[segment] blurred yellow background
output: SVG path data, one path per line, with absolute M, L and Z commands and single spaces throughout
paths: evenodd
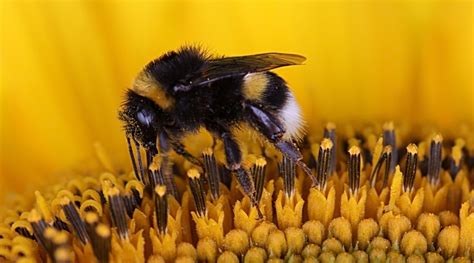
M 444 127 L 464 122 L 472 123 L 474 118 L 473 57 L 473 1 L 280 1 L 276 2 L 240 1 L 130 1 L 2 1 L 1 6 L 1 62 L 0 125 L 1 193 L 17 192 L 23 194 L 54 180 L 65 171 L 72 171 L 94 155 L 93 143 L 99 141 L 110 154 L 114 164 L 120 167 L 128 166 L 125 141 L 117 115 L 123 92 L 130 84 L 135 74 L 150 60 L 185 43 L 198 43 L 219 54 L 238 55 L 274 51 L 300 53 L 308 58 L 305 66 L 277 70 L 287 79 L 304 109 L 307 121 L 314 125 L 322 121 L 406 121 L 417 123 L 429 122 Z

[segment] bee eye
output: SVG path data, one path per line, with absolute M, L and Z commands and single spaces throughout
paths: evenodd
M 147 126 L 151 126 L 154 119 L 154 114 L 151 112 L 146 110 L 142 110 L 137 113 L 137 118 L 140 123 Z

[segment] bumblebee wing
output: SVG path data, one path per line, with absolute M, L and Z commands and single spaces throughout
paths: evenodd
M 297 54 L 275 53 L 264 53 L 253 55 L 245 56 L 227 57 L 209 60 L 201 70 L 201 74 L 198 77 L 191 81 L 191 86 L 198 86 L 207 84 L 222 79 L 235 76 L 244 75 L 248 73 L 261 72 L 270 70 L 281 67 L 302 64 L 306 59 L 305 57 Z

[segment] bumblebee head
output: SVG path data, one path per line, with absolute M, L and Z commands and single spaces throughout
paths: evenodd
M 161 110 L 153 101 L 146 97 L 141 96 L 129 89 L 126 94 L 126 98 L 121 110 L 119 112 L 119 119 L 124 122 L 124 127 L 127 137 L 132 139 L 137 143 L 144 147 L 146 151 L 151 153 L 156 154 L 157 150 L 156 144 L 158 132 L 162 129 L 159 125 L 162 123 L 160 114 Z

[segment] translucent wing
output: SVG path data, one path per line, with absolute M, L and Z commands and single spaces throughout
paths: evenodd
M 298 65 L 302 64 L 306 59 L 305 57 L 297 54 L 275 53 L 263 53 L 265 54 L 260 54 L 245 56 L 227 57 L 209 60 L 201 70 L 200 74 L 195 78 L 190 80 L 189 86 L 198 86 L 208 84 L 214 81 L 234 76 L 244 75 L 248 73 L 258 72 L 262 72 L 285 66 Z

